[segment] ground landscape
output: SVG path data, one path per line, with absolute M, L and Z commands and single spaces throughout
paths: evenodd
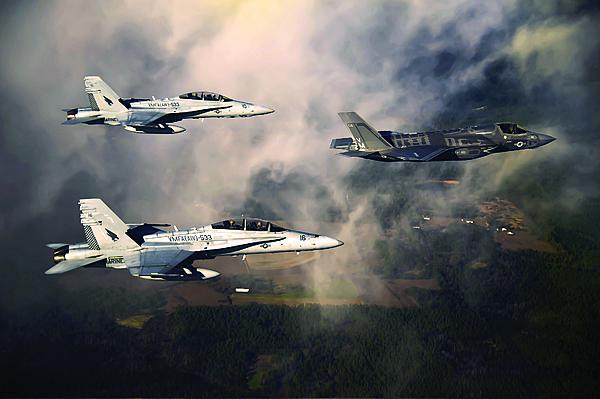
M 321 283 L 316 290 L 305 277 L 313 273 L 312 268 L 321 267 L 316 260 L 324 254 L 316 252 L 263 255 L 249 255 L 244 261 L 241 257 L 197 262 L 198 267 L 207 267 L 221 272 L 220 282 L 167 283 L 160 290 L 167 303 L 157 311 L 173 312 L 180 306 L 214 305 L 271 304 L 299 305 L 306 304 L 336 305 L 345 304 L 366 304 L 403 308 L 419 306 L 417 299 L 411 295 L 411 289 L 437 290 L 441 287 L 436 277 L 420 278 L 426 271 L 417 267 L 400 274 L 403 278 L 382 278 L 381 274 L 369 268 L 360 268 L 348 274 L 335 275 L 326 283 Z M 463 226 L 468 229 L 481 229 L 489 234 L 503 251 L 528 250 L 555 254 L 561 252 L 559 247 L 536 237 L 530 230 L 522 211 L 509 201 L 497 198 L 474 206 L 467 213 L 474 216 L 454 215 L 439 216 L 430 211 L 424 211 L 422 218 L 414 222 L 412 229 L 441 233 L 450 226 Z M 382 247 L 376 245 L 372 252 L 350 262 L 358 264 L 379 264 L 385 256 Z M 382 242 L 398 233 L 387 229 L 374 240 Z M 475 259 L 468 267 L 475 269 L 487 267 L 487 262 Z M 249 288 L 249 293 L 236 293 L 235 288 Z M 336 231 L 336 224 L 330 223 L 327 227 Z M 286 222 L 277 221 L 280 225 Z
M 83 2 L 57 1 L 0 2 L 0 88 L 0 159 L 2 271 L 0 282 L 0 397 L 597 397 L 600 390 L 598 332 L 600 328 L 600 78 L 600 4 L 596 1 L 368 1 L 323 2 L 319 1 Z M 85 239 L 76 205 L 80 198 L 101 198 L 128 223 L 173 223 L 181 229 L 239 217 L 254 217 L 339 239 L 345 245 L 317 252 L 209 259 L 195 264 L 222 273 L 216 282 L 159 282 L 133 278 L 127 270 L 82 268 L 58 275 L 43 274 L 54 263 L 47 242 L 77 243 Z M 463 162 L 387 163 L 336 156 L 328 144 L 349 134 L 336 113 L 355 110 L 377 128 L 409 132 L 440 130 L 508 121 L 557 139 L 541 148 L 497 154 Z M 121 93 L 137 98 L 209 91 L 257 103 L 276 111 L 259 117 L 182 121 L 186 131 L 175 135 L 140 135 L 111 126 L 62 125 L 65 110 L 86 102 L 81 81 L 87 75 L 101 76 Z

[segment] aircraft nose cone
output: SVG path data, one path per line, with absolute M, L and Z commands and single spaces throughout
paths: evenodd
M 340 246 L 344 244 L 343 242 L 334 238 L 330 237 L 322 237 L 322 247 L 325 249 L 335 248 Z
M 556 140 L 557 139 L 549 135 L 543 134 L 539 134 L 538 132 L 539 142 L 539 146 L 542 146 L 550 143 Z
M 255 105 L 254 108 L 254 114 L 259 115 L 269 114 L 275 112 L 273 109 L 266 107 L 258 105 Z

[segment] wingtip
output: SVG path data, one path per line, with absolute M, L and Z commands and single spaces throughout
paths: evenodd
M 49 244 L 45 244 L 45 246 L 51 249 L 57 249 L 66 246 L 70 245 L 66 243 L 47 243 Z
M 63 273 L 63 272 L 60 267 L 56 267 L 59 265 L 56 265 L 52 267 L 44 272 L 45 275 L 50 275 Z

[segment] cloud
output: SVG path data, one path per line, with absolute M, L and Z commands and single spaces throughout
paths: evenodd
M 593 59 L 598 42 L 593 19 L 576 10 L 564 18 L 551 10 L 531 18 L 537 6 L 509 1 L 485 5 L 459 0 L 446 2 L 293 2 L 235 1 L 152 3 L 135 1 L 95 3 L 52 2 L 4 6 L 0 44 L 4 56 L 0 71 L 4 97 L 0 109 L 3 123 L 1 149 L 2 185 L 9 188 L 3 200 L 2 237 L 7 246 L 20 250 L 43 242 L 20 242 L 13 233 L 37 222 L 49 224 L 40 227 L 50 236 L 54 223 L 77 219 L 76 200 L 84 196 L 102 197 L 127 220 L 173 222 L 181 227 L 208 224 L 229 211 L 245 210 L 286 219 L 306 220 L 315 231 L 326 229 L 329 216 L 345 222 L 338 230 L 346 244 L 334 252 L 342 259 L 354 259 L 358 242 L 369 242 L 370 230 L 360 234 L 356 221 L 390 209 L 372 209 L 374 203 L 385 204 L 381 191 L 393 195 L 400 187 L 413 205 L 406 208 L 416 212 L 418 207 L 445 208 L 445 198 L 413 188 L 421 180 L 452 173 L 465 179 L 454 195 L 465 201 L 490 196 L 501 183 L 541 161 L 556 165 L 569 153 L 569 138 L 590 137 L 584 132 L 599 125 L 597 116 L 581 121 L 597 105 L 587 84 L 591 75 L 584 61 Z M 464 123 L 471 108 L 483 105 L 506 111 L 511 119 L 521 119 L 544 132 L 558 132 L 561 141 L 538 151 L 502 155 L 460 165 L 373 165 L 367 161 L 338 158 L 328 149 L 329 139 L 349 135 L 335 113 L 355 109 L 379 129 L 422 129 Z M 99 74 L 122 96 L 174 96 L 190 90 L 210 90 L 272 107 L 277 112 L 267 116 L 241 120 L 185 121 L 187 133 L 170 137 L 132 135 L 119 129 L 90 126 L 63 127 L 60 109 L 85 103 L 82 80 L 85 74 Z M 364 178 L 370 188 L 361 193 L 349 192 L 348 179 Z M 47 261 L 39 255 L 26 266 L 31 273 L 41 273 Z M 590 194 L 577 183 L 569 183 L 565 191 Z M 584 149 L 580 154 L 592 163 L 595 152 Z M 409 216 L 397 215 L 399 224 Z

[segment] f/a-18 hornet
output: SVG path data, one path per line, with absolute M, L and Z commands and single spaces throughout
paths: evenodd
M 121 269 L 127 269 L 132 276 L 153 280 L 206 280 L 220 276 L 217 271 L 193 267 L 194 260 L 210 259 L 220 256 L 229 256 L 286 252 L 296 252 L 328 249 L 344 245 L 341 241 L 326 236 L 283 228 L 271 222 L 252 218 L 232 219 L 196 228 L 181 230 L 166 231 L 160 228 L 170 225 L 148 223 L 134 224 L 126 224 L 100 199 L 81 199 L 79 203 L 81 220 L 87 242 L 72 245 L 60 243 L 47 244 L 54 252 L 54 266 L 47 270 L 45 274 L 58 274 L 84 267 L 95 267 Z
M 548 135 L 529 131 L 514 123 L 500 123 L 447 130 L 424 132 L 405 133 L 392 131 L 377 131 L 365 121 L 355 112 L 343 112 L 338 114 L 346 125 L 352 134 L 354 138 L 340 138 L 332 140 L 330 148 L 345 151 L 338 155 L 363 158 L 384 162 L 411 161 L 425 162 L 430 161 L 452 161 L 469 160 L 486 156 L 491 154 L 518 150 L 538 148 L 555 140 L 555 138 Z
M 232 99 L 217 93 L 207 92 L 190 92 L 177 97 L 160 99 L 150 98 L 122 98 L 118 95 L 98 76 L 86 76 L 84 79 L 85 89 L 90 103 L 89 107 L 83 107 L 63 110 L 66 114 L 66 120 L 62 123 L 68 125 L 81 123 L 91 125 L 123 126 L 126 130 L 137 133 L 156 134 L 172 134 L 184 132 L 185 128 L 171 124 L 186 119 L 221 118 L 248 117 L 273 113 L 272 109 L 247 102 Z

